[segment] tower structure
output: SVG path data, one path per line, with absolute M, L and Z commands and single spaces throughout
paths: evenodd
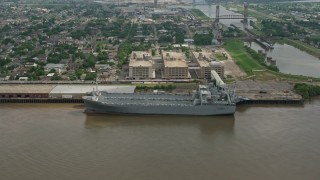
M 212 18 L 212 12 L 211 14 L 212 10 L 212 4 L 216 2 L 217 6 L 218 4 L 217 0 L 205 0 L 203 1 L 207 2 L 208 6 L 208 12 L 209 18 Z
M 208 14 L 210 19 L 211 17 L 212 12 L 211 14 L 212 8 L 212 1 L 209 0 L 208 3 L 209 8 L 208 6 L 209 10 L 209 12 L 208 13 L 210 14 Z
M 244 19 L 244 24 L 248 24 L 248 3 L 246 2 L 244 2 L 244 12 L 243 16 L 244 14 L 244 18 L 243 21 Z
M 220 7 L 218 3 L 216 6 L 216 20 L 215 18 L 216 23 L 219 23 L 219 19 L 220 15 L 219 11 Z
M 154 7 L 157 8 L 157 0 L 154 0 Z

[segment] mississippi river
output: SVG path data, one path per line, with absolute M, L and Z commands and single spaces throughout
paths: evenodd
M 240 106 L 234 116 L 203 117 L 181 116 L 135 116 L 93 115 L 89 116 L 83 113 L 83 106 L 75 104 L 0 104 L 0 179 L 7 180 L 86 180 L 90 179 L 127 180 L 252 180 L 314 180 L 320 178 L 320 98 L 301 106 Z

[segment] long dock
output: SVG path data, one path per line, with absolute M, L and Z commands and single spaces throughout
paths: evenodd
M 77 103 L 82 104 L 84 100 L 80 99 L 60 99 L 40 98 L 1 98 L 0 101 L 0 103 L 17 103 L 21 104 L 28 103 L 39 103 L 43 104 L 60 103 Z M 303 104 L 305 100 L 301 99 L 299 100 L 248 100 L 237 103 L 237 107 L 238 105 L 251 104 Z
M 67 85 L 55 84 L 57 85 L 49 84 L 45 85 L 37 84 L 2 84 L 0 87 L 0 103 L 83 103 L 82 96 L 85 96 L 89 92 L 96 88 L 96 85 L 77 85 L 71 84 Z M 248 100 L 239 102 L 237 105 L 248 104 L 303 104 L 304 100 L 301 96 L 296 94 L 292 91 L 293 85 L 287 83 L 275 82 L 257 82 L 249 80 L 244 80 L 232 85 L 236 87 L 236 94 Z M 111 93 L 115 92 L 120 93 L 133 93 L 135 89 L 135 85 L 120 85 L 116 86 L 108 85 L 98 85 L 99 90 Z M 231 84 L 229 88 L 233 88 Z
M 250 100 L 242 101 L 238 103 L 237 102 L 237 107 L 238 105 L 251 104 L 303 104 L 304 102 L 304 100 L 302 99 L 298 100 Z
M 40 103 L 44 104 L 53 103 L 83 103 L 83 100 L 81 99 L 59 99 L 41 98 L 1 98 L 0 101 L 0 103 L 22 103 L 20 104 L 27 103 Z

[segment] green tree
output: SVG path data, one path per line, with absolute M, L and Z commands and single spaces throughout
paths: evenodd
M 85 80 L 96 80 L 97 74 L 95 73 L 90 73 L 86 74 Z
M 194 40 L 194 44 L 197 45 L 211 45 L 211 42 L 213 38 L 213 35 L 211 33 L 205 34 L 198 34 L 196 33 L 193 38 Z
M 60 76 L 56 73 L 52 76 L 51 80 L 56 81 L 62 80 L 62 77 Z

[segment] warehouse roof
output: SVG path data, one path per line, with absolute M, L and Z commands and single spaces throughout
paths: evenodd
M 88 92 L 90 92 L 94 89 L 96 89 L 96 85 L 57 85 L 55 88 L 54 87 L 50 93 L 56 93 L 73 94 L 84 94 Z M 99 92 L 100 91 L 105 91 L 111 93 L 133 93 L 135 89 L 135 86 L 114 86 L 102 85 L 98 85 Z
M 19 84 L 15 84 L 5 85 L 1 84 L 0 87 L 0 93 L 4 94 L 15 93 L 25 94 L 28 93 L 48 93 L 57 85 L 43 85 Z

